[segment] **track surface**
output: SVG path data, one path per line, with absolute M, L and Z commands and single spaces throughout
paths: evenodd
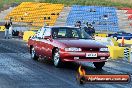
M 128 63 L 128 62 L 123 60 L 119 60 L 115 61 L 109 60 L 103 68 L 103 70 L 96 70 L 92 64 L 90 63 L 68 63 L 62 68 L 55 68 L 51 62 L 44 60 L 37 62 L 30 59 L 30 55 L 28 52 L 27 46 L 26 43 L 21 40 L 17 39 L 9 39 L 5 40 L 3 37 L 3 33 L 0 33 L 0 88 L 132 88 L 132 82 L 131 82 L 128 84 L 89 84 L 81 85 L 77 84 L 76 79 L 76 72 L 80 64 L 86 69 L 87 73 L 99 74 L 118 74 L 122 73 L 125 74 L 127 73 L 132 74 L 132 63 Z

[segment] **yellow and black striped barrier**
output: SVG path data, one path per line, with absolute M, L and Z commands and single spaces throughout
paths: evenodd
M 124 59 L 129 62 L 132 62 L 132 48 L 127 47 L 125 48 L 124 49 Z
M 124 48 L 124 57 L 125 59 L 130 58 L 130 49 L 128 48 Z

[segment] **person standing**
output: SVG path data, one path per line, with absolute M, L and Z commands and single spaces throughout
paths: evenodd
M 77 21 L 75 24 L 75 27 L 79 27 L 81 30 L 81 21 Z
M 5 26 L 5 39 L 9 39 L 9 33 L 10 23 L 7 21 L 4 26 Z
M 12 23 L 10 19 L 10 23 L 8 24 L 10 24 L 9 31 L 9 38 L 12 38 Z
M 86 25 L 86 27 L 84 27 L 85 32 L 91 36 L 92 38 L 94 36 L 95 30 L 93 26 L 92 28 L 92 25 L 87 22 Z

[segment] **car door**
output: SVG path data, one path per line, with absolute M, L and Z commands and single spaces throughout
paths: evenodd
M 41 29 L 40 29 L 34 34 L 36 35 L 31 36 L 28 41 L 29 44 L 34 45 L 36 42 L 37 39 L 38 41 L 37 36 L 39 33 Z
M 34 46 L 36 52 L 38 56 L 41 56 L 41 40 L 43 39 L 43 35 L 44 29 L 42 28 L 37 32 L 35 41 Z
M 52 58 L 50 57 L 52 53 L 52 46 L 53 48 L 52 44 L 52 40 L 48 39 L 44 39 L 45 36 L 51 36 L 51 29 L 49 28 L 45 28 L 45 31 L 43 35 L 43 39 L 41 43 L 42 49 L 42 56 L 48 58 Z

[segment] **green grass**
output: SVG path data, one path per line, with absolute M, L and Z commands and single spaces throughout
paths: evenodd
M 0 0 L 1 1 L 0 6 L 0 8 L 3 7 L 4 4 L 10 5 L 12 3 L 20 3 L 25 1 L 29 2 L 36 1 L 42 2 L 55 3 L 60 3 L 66 5 L 64 6 L 69 6 L 77 4 L 75 5 L 92 5 L 107 6 L 113 6 L 119 8 L 125 7 L 129 7 L 132 8 L 132 3 L 128 3 L 132 0 L 119 0 L 121 1 L 117 0 Z

